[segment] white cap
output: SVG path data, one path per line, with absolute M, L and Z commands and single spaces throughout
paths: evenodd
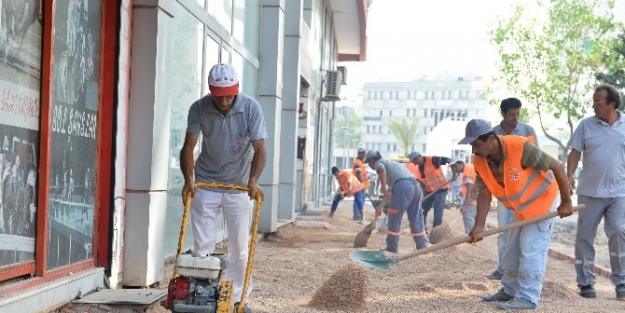
M 210 71 L 208 78 L 209 90 L 211 91 L 211 95 L 216 96 L 227 96 L 238 95 L 239 91 L 239 81 L 238 76 L 235 69 L 229 64 L 225 64 L 221 63 L 213 66 Z
M 464 160 L 462 158 L 458 157 L 453 157 L 451 160 L 450 165 L 456 164 L 456 163 L 460 162 L 464 163 Z

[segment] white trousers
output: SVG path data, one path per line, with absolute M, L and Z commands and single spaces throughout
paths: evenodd
M 218 223 L 218 216 L 221 211 L 225 219 L 228 238 L 228 264 L 225 273 L 226 279 L 234 280 L 235 302 L 240 302 L 249 252 L 249 238 L 253 207 L 253 202 L 245 192 L 233 194 L 217 192 L 199 188 L 191 203 L 191 214 L 194 239 L 194 252 L 204 255 L 214 253 L 217 241 Z M 246 298 L 248 298 L 253 288 L 252 281 L 250 277 Z

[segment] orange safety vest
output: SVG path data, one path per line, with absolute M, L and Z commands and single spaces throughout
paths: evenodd
M 474 165 L 470 164 L 465 164 L 464 167 L 462 175 L 464 180 L 464 177 L 470 177 L 473 181 L 474 186 L 475 184 L 477 174 L 475 170 Z M 466 197 L 468 191 L 465 183 L 463 181 L 461 185 L 462 194 Z
M 346 195 L 349 196 L 353 196 L 355 193 L 363 190 L 363 186 L 353 174 L 345 171 L 341 171 L 341 175 L 337 178 L 337 182 L 339 183 L 340 189 L 342 191 L 346 191 L 349 187 L 348 182 L 350 183 L 353 188 L 353 191 Z
M 431 192 L 436 191 L 442 189 L 449 188 L 449 184 L 446 179 L 446 177 L 441 168 L 442 167 L 436 168 L 435 167 L 432 161 L 432 157 L 424 157 L 424 170 L 425 176 L 422 176 L 419 166 L 416 166 L 417 170 L 416 178 L 424 184 L 426 188 L 425 192 Z
M 507 159 L 503 161 L 503 173 L 504 187 L 497 183 L 485 158 L 478 157 L 474 158 L 474 163 L 475 169 L 491 193 L 507 208 L 511 210 L 521 220 L 543 215 L 548 212 L 554 201 L 557 195 L 558 190 L 558 186 L 552 171 L 548 171 L 544 172 L 533 168 L 528 168 L 524 169 L 521 164 L 524 143 L 530 140 L 526 137 L 514 136 L 499 136 L 503 143 L 503 149 Z
M 365 164 L 359 159 L 356 159 L 352 167 L 352 172 L 355 177 L 356 169 L 360 167 L 360 172 L 362 180 L 363 187 L 366 188 L 370 186 L 370 182 L 368 176 Z
M 409 163 L 405 163 L 405 165 L 410 172 L 418 179 L 418 178 L 420 174 L 419 170 L 417 165 L 416 165 L 411 162 L 407 162 Z
M 536 136 L 532 135 L 527 136 L 527 138 L 535 145 L 537 145 L 537 141 Z

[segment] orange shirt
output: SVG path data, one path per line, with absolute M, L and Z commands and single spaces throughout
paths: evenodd
M 355 193 L 363 190 L 363 186 L 354 175 L 346 171 L 341 171 L 341 172 L 340 176 L 336 178 L 339 185 L 341 191 L 345 191 L 345 190 L 349 189 L 350 185 L 352 186 L 352 191 L 346 196 L 353 196 Z

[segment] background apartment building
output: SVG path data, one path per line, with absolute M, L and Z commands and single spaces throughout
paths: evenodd
M 475 75 L 445 75 L 434 78 L 425 77 L 409 82 L 370 82 L 364 84 L 362 106 L 363 123 L 362 128 L 362 145 L 367 149 L 375 149 L 379 151 L 386 157 L 396 157 L 404 154 L 397 140 L 386 125 L 390 118 L 417 118 L 419 127 L 415 139 L 410 149 L 429 154 L 452 155 L 461 155 L 468 147 L 460 147 L 455 144 L 464 136 L 466 121 L 475 118 L 486 118 L 487 106 L 485 81 L 480 77 Z

